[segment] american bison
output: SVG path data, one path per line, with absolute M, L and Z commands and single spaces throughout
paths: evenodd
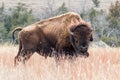
M 34 52 L 36 52 L 46 57 L 49 56 L 51 56 L 52 51 L 54 50 L 54 56 L 55 54 L 58 58 L 60 53 L 61 55 L 62 51 L 66 54 L 72 55 L 82 54 L 88 56 L 89 56 L 89 53 L 87 51 L 89 46 L 89 42 L 93 40 L 93 36 L 92 30 L 90 24 L 82 20 L 79 14 L 73 12 L 69 12 L 55 17 L 40 21 L 28 26 L 24 28 L 23 29 L 19 27 L 14 29 L 12 33 L 12 37 L 14 40 L 14 34 L 16 30 L 21 31 L 18 33 L 19 45 L 19 50 L 17 55 L 14 60 L 15 64 L 14 62 L 15 66 L 19 61 L 21 61 L 22 59 L 23 63 L 29 59 Z

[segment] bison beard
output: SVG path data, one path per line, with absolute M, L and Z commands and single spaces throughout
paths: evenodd
M 56 58 L 59 58 L 59 54 L 60 55 L 64 52 L 66 56 L 68 54 L 72 56 L 80 54 L 85 54 L 83 55 L 89 56 L 88 52 L 87 51 L 89 44 L 89 42 L 93 40 L 91 26 L 87 23 L 81 19 L 81 18 L 78 13 L 68 12 L 70 13 L 63 14 L 59 16 L 54 17 L 46 20 L 40 21 L 24 28 L 23 29 L 19 27 L 14 29 L 12 33 L 12 36 L 14 40 L 14 35 L 15 31 L 19 30 L 20 31 L 18 35 L 19 43 L 19 48 L 18 53 L 14 60 L 14 63 L 15 65 L 19 63 L 17 62 L 23 61 L 24 64 L 31 56 L 32 56 L 34 52 L 36 52 L 41 55 L 45 56 L 46 59 L 48 57 L 46 56 L 51 56 L 52 54 L 56 56 Z M 54 49 L 54 53 L 53 51 Z

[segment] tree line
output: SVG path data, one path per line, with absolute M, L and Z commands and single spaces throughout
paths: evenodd
M 78 11 L 81 17 L 86 21 L 92 22 L 91 23 L 94 31 L 94 35 L 95 41 L 101 40 L 108 44 L 109 46 L 113 46 L 116 47 L 120 46 L 120 1 L 117 0 L 115 3 L 111 3 L 111 4 L 108 10 L 108 13 L 105 11 L 101 9 L 99 9 L 100 0 L 92 0 L 94 4 L 94 7 L 86 11 L 81 12 L 79 11 Z M 5 7 L 3 2 L 2 5 L 0 8 L 0 43 L 10 42 L 11 40 L 11 31 L 16 27 L 24 27 L 37 21 L 39 19 L 36 19 L 34 15 L 32 13 L 32 9 L 27 8 L 25 4 L 21 3 L 18 3 L 16 7 L 12 8 L 9 8 L 9 11 L 7 11 L 6 12 Z M 44 19 L 51 17 L 68 12 L 69 12 L 69 9 L 67 8 L 65 3 L 64 3 L 58 8 L 54 10 L 52 4 L 48 3 L 48 7 L 45 11 L 43 15 L 39 20 Z

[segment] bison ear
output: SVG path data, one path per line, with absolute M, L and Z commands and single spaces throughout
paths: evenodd
M 90 32 L 92 33 L 90 37 L 90 41 L 93 41 L 93 29 L 91 27 Z
M 93 33 L 90 37 L 90 41 L 93 41 Z
M 93 29 L 90 29 L 90 32 L 93 32 Z

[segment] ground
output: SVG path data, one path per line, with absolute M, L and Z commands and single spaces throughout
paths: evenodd
M 57 65 L 54 58 L 49 58 L 49 57 L 46 59 L 36 53 L 34 54 L 26 64 L 26 65 L 21 64 L 15 67 L 14 66 L 14 59 L 15 55 L 17 55 L 18 46 L 8 45 L 1 45 L 0 48 L 0 80 L 119 80 L 120 78 L 120 48 L 90 48 L 89 51 L 90 55 L 88 58 L 78 57 L 75 59 L 71 60 L 67 59 L 61 60 L 62 61 L 58 64 Z

